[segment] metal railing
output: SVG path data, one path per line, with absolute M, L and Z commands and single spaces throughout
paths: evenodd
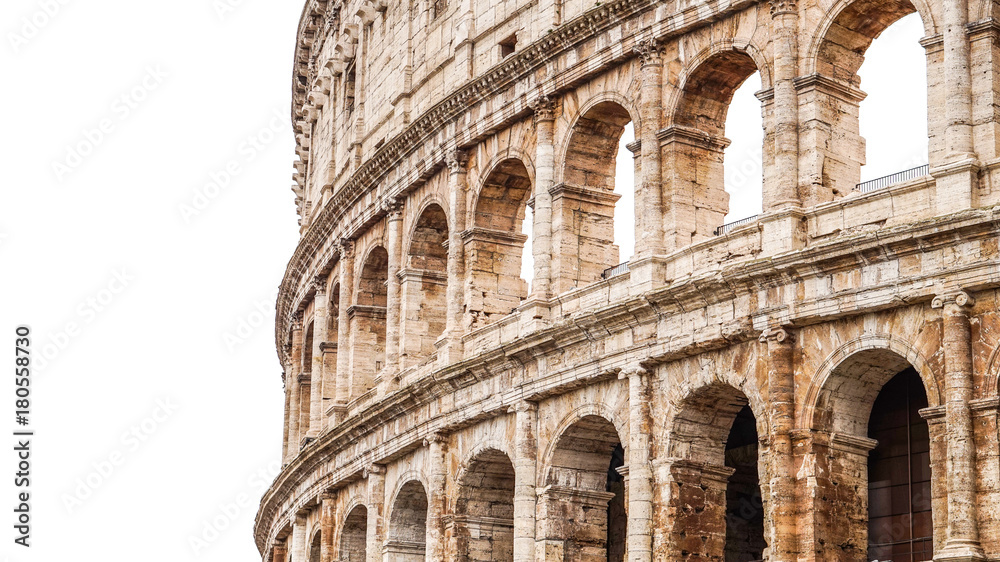
M 601 279 L 609 279 L 616 276 L 629 272 L 629 262 L 625 262 L 615 266 L 605 269 L 601 275 Z
M 866 193 L 884 188 L 899 183 L 925 176 L 929 174 L 929 165 L 925 164 L 920 166 L 857 184 L 853 191 L 861 193 Z
M 725 224 L 715 229 L 714 233 L 717 237 L 728 233 L 738 227 L 756 221 L 760 215 L 754 215 L 749 217 Z

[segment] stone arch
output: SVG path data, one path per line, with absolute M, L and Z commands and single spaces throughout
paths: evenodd
M 422 562 L 426 555 L 426 532 L 428 509 L 428 499 L 425 487 L 421 480 L 414 479 L 401 480 L 393 497 L 392 506 L 388 519 L 388 532 L 384 551 L 389 555 L 389 559 L 402 562 Z
M 553 290 L 557 294 L 599 280 L 605 270 L 618 264 L 620 254 L 614 238 L 614 224 L 615 204 L 622 196 L 614 192 L 615 186 L 616 158 L 621 138 L 627 124 L 636 121 L 635 117 L 638 113 L 633 103 L 615 92 L 602 92 L 585 102 L 570 123 L 562 151 L 561 181 L 551 189 L 552 197 Z
M 797 426 L 808 429 L 823 429 L 823 424 L 829 424 L 835 412 L 823 413 L 823 408 L 832 408 L 830 393 L 846 382 L 838 379 L 850 365 L 846 362 L 851 358 L 861 361 L 867 356 L 861 354 L 882 351 L 889 352 L 888 358 L 895 357 L 890 365 L 874 366 L 876 380 L 881 380 L 874 392 L 869 388 L 867 394 L 871 394 L 872 400 L 884 383 L 902 368 L 890 373 L 891 369 L 904 363 L 912 366 L 918 373 L 923 381 L 929 405 L 933 407 L 943 404 L 937 377 L 926 359 L 907 342 L 887 334 L 867 334 L 845 343 L 829 355 L 818 368 L 806 392 Z M 858 436 L 857 421 L 862 415 L 867 421 L 868 411 L 851 416 L 850 426 L 830 425 L 829 429 Z
M 355 505 L 349 505 L 346 516 L 341 526 L 338 554 L 338 562 L 366 562 L 367 536 L 367 507 L 359 503 Z
M 455 551 L 459 560 L 482 562 L 498 562 L 513 559 L 514 493 L 515 480 L 513 463 L 503 450 L 491 447 L 477 447 L 478 451 L 466 461 L 456 479 L 458 490 L 455 501 L 453 533 L 456 547 Z
M 421 360 L 434 354 L 436 341 L 444 332 L 447 319 L 447 272 L 448 254 L 446 244 L 449 238 L 449 223 L 444 207 L 435 202 L 428 202 L 420 211 L 409 234 L 404 266 L 400 272 L 401 286 L 401 315 L 404 333 L 410 336 L 401 339 L 401 360 L 404 368 L 416 364 Z
M 757 411 L 746 393 L 735 386 L 715 379 L 690 389 L 673 408 L 667 423 L 668 435 L 666 450 L 669 461 L 669 485 L 666 489 L 668 510 L 674 514 L 668 532 L 671 545 L 686 545 L 689 556 L 711 559 L 741 560 L 760 559 L 767 545 L 765 539 L 765 514 L 767 507 L 761 475 L 763 465 L 759 437 L 766 428 L 762 421 L 766 416 L 758 401 Z M 673 552 L 671 558 L 681 558 L 680 552 Z
M 839 0 L 823 17 L 805 54 L 806 77 L 797 80 L 800 93 L 799 102 L 809 116 L 799 125 L 812 133 L 806 137 L 807 144 L 800 148 L 804 165 L 801 174 L 812 178 L 814 192 L 803 201 L 803 205 L 813 205 L 849 194 L 861 180 L 861 168 L 866 162 L 866 142 L 860 133 L 860 105 L 867 95 L 860 88 L 860 79 L 857 73 L 872 42 L 888 27 L 906 15 L 919 13 L 928 37 L 934 35 L 936 27 L 930 5 L 923 0 Z M 929 133 L 933 136 L 941 124 L 936 124 L 937 118 L 928 119 Z M 928 59 L 928 64 L 937 64 Z
M 994 397 L 1000 395 L 1000 344 L 994 347 L 989 357 L 984 375 L 983 383 L 981 388 L 977 389 L 975 398 L 980 399 Z
M 869 437 L 869 422 L 873 414 L 872 408 L 883 395 L 882 391 L 886 384 L 909 372 L 919 379 L 929 407 L 941 405 L 937 380 L 927 361 L 907 343 L 885 334 L 871 334 L 854 339 L 835 350 L 820 366 L 806 394 L 799 426 L 810 432 L 810 441 L 802 444 L 811 451 L 807 477 L 815 477 L 817 484 L 806 500 L 813 514 L 840 513 L 848 525 L 830 526 L 819 519 L 811 522 L 818 550 L 855 559 L 869 555 L 869 453 L 879 443 Z M 946 455 L 943 423 L 924 423 L 923 428 L 931 445 L 928 453 L 931 472 L 945 471 Z M 946 524 L 939 509 L 932 513 L 934 529 L 941 529 Z M 931 482 L 932 498 L 942 497 L 939 483 Z M 851 487 L 842 486 L 842 482 L 852 482 Z
M 512 312 L 527 295 L 527 283 L 520 277 L 521 261 L 527 238 L 521 231 L 528 200 L 531 196 L 533 181 L 524 162 L 517 158 L 506 158 L 495 163 L 482 178 L 473 209 L 472 227 L 463 234 L 465 246 L 467 277 L 465 298 L 467 324 L 473 329 L 486 325 Z
M 375 376 L 385 364 L 387 287 L 388 273 L 388 254 L 385 248 L 380 245 L 374 245 L 368 251 L 362 263 L 361 271 L 356 284 L 354 302 L 347 312 L 351 322 L 352 348 L 350 389 L 352 399 L 368 391 L 372 387 Z
M 623 560 L 626 528 L 624 489 L 624 474 L 618 470 L 624 466 L 625 452 L 620 433 L 606 409 L 600 405 L 579 408 L 566 417 L 550 447 L 544 475 L 544 488 L 539 500 L 541 519 L 546 521 L 541 532 L 543 540 L 563 543 L 565 560 L 591 559 L 606 559 L 613 562 Z
M 320 562 L 321 558 L 321 544 L 323 539 L 321 531 L 318 525 L 312 533 L 312 537 L 309 542 L 309 552 L 307 558 L 308 562 Z
M 738 49 L 730 42 L 717 42 L 704 50 L 687 65 L 668 110 L 670 124 L 660 136 L 664 152 L 664 191 L 671 199 L 670 206 L 676 209 L 671 227 L 677 238 L 675 245 L 682 246 L 713 237 L 729 212 L 729 193 L 725 190 L 724 153 L 730 142 L 725 136 L 726 117 L 735 91 L 753 74 L 760 72 L 763 84 L 767 76 L 767 66 L 756 49 Z M 769 140 L 765 134 L 765 147 Z

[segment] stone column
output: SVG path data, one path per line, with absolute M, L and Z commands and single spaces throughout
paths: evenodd
M 619 378 L 627 378 L 629 387 L 629 443 L 627 463 L 627 516 L 627 559 L 631 562 L 644 562 L 652 560 L 653 477 L 650 458 L 649 375 L 644 368 L 636 366 L 622 371 Z
M 428 497 L 428 510 L 426 544 L 427 559 L 434 562 L 444 562 L 446 558 L 446 545 L 444 529 L 444 521 L 445 507 L 447 503 L 446 488 L 447 466 L 446 462 L 447 438 L 440 434 L 435 434 L 424 440 L 424 445 L 429 447 L 430 465 L 430 471 Z
M 282 444 L 282 466 L 287 465 L 289 460 L 289 441 L 289 433 L 291 421 L 291 391 L 292 387 L 290 374 L 291 370 L 290 365 L 286 364 L 282 376 L 285 397 L 284 408 L 283 439 Z
M 306 515 L 303 511 L 295 515 L 293 526 L 292 535 L 292 542 L 291 549 L 289 553 L 292 562 L 306 562 Z
M 338 324 L 337 385 L 335 403 L 337 407 L 344 408 L 350 399 L 350 359 L 352 354 L 350 347 L 350 317 L 348 313 L 352 302 L 354 274 L 354 242 L 348 239 L 342 239 L 338 246 L 340 257 L 340 304 Z
M 289 413 L 288 445 L 287 449 L 288 462 L 297 455 L 299 450 L 300 434 L 300 421 L 301 417 L 300 408 L 301 403 L 299 377 L 302 351 L 302 314 L 297 312 L 292 322 L 291 358 L 291 368 L 288 372 L 291 388 L 289 395 L 290 404 Z
M 453 150 L 447 154 L 446 162 L 449 169 L 449 226 L 446 299 L 447 303 L 447 312 L 445 336 L 448 340 L 446 351 L 447 355 L 446 359 L 449 364 L 461 359 L 462 353 L 465 265 L 464 245 L 461 234 L 465 229 L 467 190 L 467 174 L 468 154 L 460 150 Z
M 552 196 L 550 191 L 553 186 L 555 170 L 554 143 L 554 126 L 556 103 L 543 95 L 530 105 L 533 111 L 536 136 L 535 174 L 533 220 L 533 233 L 532 250 L 534 277 L 529 298 L 546 301 L 551 298 L 552 272 Z
M 948 515 L 947 539 L 943 549 L 935 556 L 935 560 L 966 561 L 985 559 L 979 536 L 976 502 L 976 459 L 970 403 L 973 397 L 971 329 L 968 310 L 974 305 L 973 299 L 963 291 L 952 294 L 936 297 L 932 302 L 932 307 L 942 309 L 945 374 L 945 397 L 947 429 Z
M 661 156 L 658 134 L 662 112 L 662 60 L 663 48 L 657 40 L 651 38 L 636 42 L 634 50 L 641 60 L 641 74 L 642 80 L 639 109 L 641 122 L 638 126 L 637 136 L 642 150 L 641 165 L 641 181 L 635 197 L 637 209 L 636 217 L 635 257 L 646 257 L 665 252 Z
M 320 562 L 333 562 L 334 555 L 333 540 L 335 513 L 335 503 L 336 497 L 332 494 L 322 494 L 320 498 L 321 506 L 321 533 Z
M 798 96 L 794 81 L 797 74 L 797 27 L 798 19 L 797 2 L 793 0 L 770 0 L 770 13 L 772 17 L 772 41 L 774 56 L 774 102 L 774 171 L 770 193 L 765 192 L 764 205 L 765 212 L 801 205 L 798 193 Z
M 313 281 L 315 293 L 314 300 L 312 356 L 311 374 L 309 427 L 306 437 L 314 440 L 322 431 L 323 409 L 322 405 L 323 389 L 323 370 L 324 366 L 322 346 L 327 336 L 327 295 L 326 280 L 324 276 L 317 276 Z
M 537 404 L 521 400 L 511 408 L 515 414 L 515 449 L 514 468 L 515 478 L 514 503 L 514 562 L 534 562 L 535 556 L 536 524 L 536 469 L 537 446 L 536 442 Z
M 401 200 L 395 199 L 384 203 L 383 208 L 386 213 L 386 248 L 388 256 L 387 277 L 386 336 L 386 367 L 384 381 L 388 390 L 394 390 L 397 386 L 396 378 L 400 367 L 400 286 L 398 275 L 401 263 L 401 228 L 403 204 Z
M 272 550 L 272 562 L 287 562 L 287 547 L 284 540 L 274 542 Z
M 385 494 L 384 488 L 385 484 L 385 468 L 381 465 L 373 464 L 364 470 L 367 481 L 367 492 L 368 496 L 367 515 L 366 562 L 381 562 L 384 539 L 384 531 L 383 527 Z
M 780 328 L 767 331 L 759 338 L 767 347 L 768 402 L 771 433 L 769 451 L 769 499 L 772 527 L 768 540 L 771 562 L 789 562 L 796 560 L 797 516 L 794 499 L 796 491 L 792 443 L 795 416 L 794 389 L 794 336 L 785 330 Z

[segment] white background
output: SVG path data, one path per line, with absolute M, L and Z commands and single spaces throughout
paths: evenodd
M 294 147 L 289 122 L 291 65 L 301 1 L 225 0 L 128 1 L 124 0 L 7 0 L 0 5 L 2 87 L 0 169 L 0 359 L 12 372 L 15 325 L 31 325 L 35 360 L 32 391 L 31 549 L 14 545 L 13 379 L 8 374 L 0 388 L 0 552 L 0 560 L 230 561 L 259 559 L 251 531 L 259 498 L 276 473 L 281 438 L 283 395 L 273 336 L 274 294 L 298 237 L 290 178 Z M 869 178 L 924 163 L 926 155 L 923 57 L 919 19 L 912 18 L 892 28 L 877 43 L 864 69 L 863 134 L 869 138 Z M 759 106 L 750 81 L 735 99 L 727 133 L 734 141 L 727 156 L 727 174 L 733 197 L 733 219 L 759 212 Z M 631 255 L 629 200 L 620 203 L 622 259 Z M 619 191 L 632 182 L 628 172 L 618 179 Z

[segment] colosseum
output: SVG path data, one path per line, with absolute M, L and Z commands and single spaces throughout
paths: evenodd
M 261 501 L 254 534 L 263 562 L 560 561 L 1000 561 L 1000 395 L 1000 254 L 1000 1 L 973 0 L 307 0 L 298 29 L 292 82 L 297 154 L 294 182 L 302 235 L 280 285 L 275 331 L 285 390 L 283 469 Z M 922 23 L 927 76 L 928 166 L 862 184 L 867 145 L 858 126 L 864 94 L 857 72 L 872 41 L 894 22 L 915 12 Z M 724 170 L 726 112 L 739 85 L 756 72 L 763 128 L 762 213 L 731 224 Z M 614 237 L 616 153 L 627 125 L 633 128 L 634 254 L 627 262 Z

